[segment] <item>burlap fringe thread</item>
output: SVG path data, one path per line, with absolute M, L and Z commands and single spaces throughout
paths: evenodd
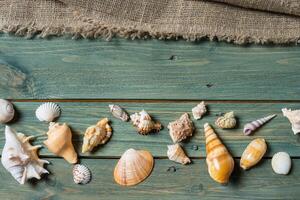
M 119 37 L 129 39 L 148 39 L 171 40 L 185 39 L 185 40 L 193 42 L 203 40 L 218 41 L 222 41 L 231 42 L 237 44 L 245 44 L 249 43 L 264 44 L 289 44 L 293 43 L 296 44 L 300 43 L 300 37 L 294 38 L 283 39 L 273 38 L 255 37 L 246 35 L 225 35 L 216 33 L 212 33 L 208 34 L 207 33 L 187 34 L 180 35 L 178 34 L 162 32 L 154 32 L 142 30 L 138 28 L 134 27 L 127 28 L 119 27 L 113 27 L 109 25 L 100 23 L 91 19 L 85 19 L 84 22 L 88 22 L 88 25 L 84 26 L 76 27 L 67 27 L 63 26 L 59 27 L 53 27 L 49 26 L 45 27 L 40 27 L 36 26 L 35 22 L 31 22 L 26 24 L 19 24 L 5 25 L 0 28 L 0 32 L 24 37 L 28 39 L 31 39 L 35 37 L 42 38 L 46 38 L 64 36 L 68 36 L 74 39 L 78 39 L 82 38 L 87 39 L 94 39 L 103 38 L 109 41 L 114 37 Z M 151 30 L 151 27 L 148 29 Z

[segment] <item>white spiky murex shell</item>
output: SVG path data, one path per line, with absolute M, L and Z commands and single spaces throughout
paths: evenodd
M 73 171 L 73 179 L 76 184 L 86 184 L 90 182 L 91 178 L 91 173 L 89 169 L 84 165 L 80 164 L 76 164 L 75 166 L 74 164 Z
M 207 111 L 206 106 L 204 101 L 203 101 L 200 103 L 192 109 L 192 113 L 194 118 L 195 119 L 197 120 L 202 118 L 202 117 Z
M 0 123 L 6 123 L 12 120 L 14 116 L 15 111 L 11 102 L 8 101 L 3 99 L 0 99 Z
M 150 152 L 143 150 L 136 150 L 131 148 L 124 152 L 117 164 L 114 170 L 114 178 L 117 183 L 124 186 L 130 186 L 135 185 L 141 182 L 147 178 L 151 173 L 154 165 L 154 161 L 153 157 Z
M 39 106 L 36 111 L 36 116 L 39 121 L 52 122 L 58 117 L 60 116 L 61 110 L 59 106 L 55 103 L 51 102 L 47 102 Z
M 275 113 L 274 115 L 270 115 L 256 120 L 249 123 L 245 124 L 244 129 L 243 131 L 245 135 L 249 135 L 257 129 L 262 126 L 276 116 Z
M 170 160 L 180 163 L 184 165 L 189 164 L 187 163 L 191 163 L 191 161 L 185 153 L 181 146 L 179 144 L 176 144 L 172 145 L 168 145 L 168 148 L 167 155 Z
M 33 136 L 27 137 L 21 133 L 16 133 L 13 129 L 6 125 L 5 131 L 5 135 L 6 141 L 2 153 L 1 161 L 5 169 L 10 172 L 13 177 L 21 184 L 24 184 L 26 180 L 33 178 L 40 179 L 42 174 L 46 173 L 50 173 L 45 169 L 43 167 L 44 164 L 48 164 L 50 163 L 46 160 L 39 159 L 37 154 L 37 150 L 41 147 L 40 145 L 32 146 L 28 141 L 33 138 Z
M 294 134 L 300 133 L 300 110 L 294 110 L 292 111 L 291 109 L 283 108 L 282 110 L 283 116 L 287 117 L 289 120 L 292 126 L 292 131 L 293 129 Z
M 126 122 L 127 121 L 129 120 L 129 117 L 127 113 L 124 109 L 117 105 L 113 104 L 111 105 L 109 105 L 110 111 L 114 117 L 115 117 L 121 120 Z

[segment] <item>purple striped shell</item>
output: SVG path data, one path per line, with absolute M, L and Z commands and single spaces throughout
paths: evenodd
M 254 131 L 263 125 L 270 120 L 276 116 L 275 113 L 274 115 L 270 115 L 266 117 L 261 118 L 246 124 L 244 127 L 244 131 L 243 131 L 245 135 L 249 135 Z

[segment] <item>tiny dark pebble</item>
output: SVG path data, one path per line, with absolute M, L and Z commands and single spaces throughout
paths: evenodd
M 171 55 L 169 58 L 169 60 L 176 60 L 177 58 L 177 56 L 175 55 Z
M 205 85 L 207 86 L 205 87 L 209 88 L 213 86 L 213 84 L 209 84 L 211 83 Z
M 172 166 L 168 168 L 167 171 L 168 172 L 176 172 L 176 170 L 177 170 L 175 166 Z
M 196 151 L 198 150 L 198 146 L 197 145 L 193 145 L 192 148 L 195 152 Z

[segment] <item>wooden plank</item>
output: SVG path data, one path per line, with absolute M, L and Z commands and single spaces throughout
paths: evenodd
M 63 99 L 174 99 L 249 100 L 300 100 L 300 90 L 299 86 L 300 74 L 296 73 L 299 69 L 299 47 L 263 46 L 254 46 L 247 48 L 230 44 L 210 42 L 190 43 L 183 41 L 159 41 L 155 40 L 139 41 L 132 41 L 121 39 L 115 39 L 110 42 L 99 40 L 95 41 L 85 40 L 74 41 L 69 39 L 57 38 L 49 40 L 30 40 L 2 35 L 0 39 L 0 93 L 2 98 L 21 99 L 47 99 L 52 98 Z
M 111 102 L 58 102 L 62 109 L 62 115 L 59 121 L 69 123 L 74 133 L 73 139 L 77 150 L 80 152 L 81 148 L 83 134 L 87 127 L 97 122 L 97 120 L 103 117 L 108 117 L 112 120 L 113 135 L 110 141 L 105 145 L 97 149 L 94 153 L 81 156 L 104 157 L 119 157 L 128 147 L 137 148 L 144 148 L 149 150 L 157 157 L 166 157 L 167 145 L 172 144 L 167 127 L 168 123 L 174 120 L 185 112 L 191 113 L 191 108 L 195 106 L 196 102 L 170 103 L 155 103 L 113 102 L 121 105 L 130 113 L 138 112 L 143 109 L 147 110 L 154 118 L 162 123 L 165 128 L 159 133 L 146 136 L 139 135 L 129 122 L 126 123 L 112 117 L 108 110 L 108 105 Z M 199 121 L 193 121 L 196 127 L 196 131 L 193 137 L 186 142 L 182 143 L 189 156 L 196 157 L 205 157 L 203 125 L 206 121 L 213 125 L 217 114 L 234 110 L 238 118 L 239 124 L 237 129 L 229 130 L 225 130 L 215 129 L 220 137 L 235 157 L 240 157 L 244 149 L 251 140 L 257 137 L 264 137 L 270 146 L 266 156 L 271 156 L 278 151 L 287 151 L 292 156 L 300 156 L 300 144 L 299 137 L 293 134 L 289 122 L 281 113 L 281 108 L 286 107 L 295 109 L 299 108 L 300 104 L 287 103 L 209 103 L 209 114 Z M 28 135 L 36 135 L 37 137 L 35 144 L 42 144 L 42 141 L 46 139 L 47 124 L 38 121 L 35 117 L 34 113 L 40 102 L 16 102 L 15 105 L 19 114 L 19 119 L 11 125 L 18 131 Z M 279 115 L 252 136 L 244 136 L 242 132 L 243 125 L 253 120 L 273 113 Z M 49 156 L 54 154 L 48 152 L 46 148 L 43 148 L 40 154 Z M 3 148 L 4 138 L 4 134 L 0 139 L 0 147 Z M 5 126 L 1 126 L 0 132 L 3 133 Z M 198 150 L 194 150 L 194 145 L 198 145 Z
M 204 160 L 194 160 L 193 164 L 186 166 L 182 166 L 174 163 L 168 160 L 155 160 L 155 166 L 152 175 L 142 183 L 133 187 L 122 187 L 114 183 L 112 173 L 117 160 L 111 159 L 82 159 L 82 163 L 88 166 L 92 172 L 92 181 L 87 185 L 77 185 L 73 183 L 72 176 L 72 166 L 61 159 L 49 159 L 52 164 L 47 167 L 51 173 L 47 178 L 40 181 L 33 181 L 22 186 L 15 182 L 9 173 L 7 173 L 1 165 L 0 170 L 1 182 L 3 183 L 0 190 L 0 196 L 4 199 L 10 200 L 21 199 L 109 199 L 107 200 L 116 199 L 140 199 L 138 200 L 158 199 L 162 200 L 167 199 L 179 200 L 186 199 L 266 199 L 299 199 L 300 192 L 299 188 L 300 184 L 300 159 L 293 160 L 293 168 L 289 176 L 275 175 L 271 168 L 269 159 L 263 161 L 256 167 L 248 171 L 241 171 L 237 165 L 235 171 L 232 176 L 230 182 L 227 186 L 223 186 L 214 182 L 208 175 L 207 168 Z M 177 168 L 176 172 L 167 171 L 170 166 L 174 166 Z M 235 163 L 238 164 L 238 159 Z

